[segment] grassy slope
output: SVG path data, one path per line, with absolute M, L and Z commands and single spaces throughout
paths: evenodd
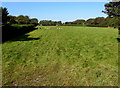
M 118 43 L 116 39 L 117 37 L 117 30 L 113 29 L 103 28 L 81 27 L 61 27 L 62 29 L 57 31 L 56 27 L 48 27 L 51 29 L 45 29 L 45 26 L 44 28 L 33 31 L 25 35 L 18 38 L 11 42 L 7 42 L 3 44 L 3 84 L 6 85 L 33 85 L 50 86 L 54 85 L 59 86 L 59 85 L 64 86 L 62 85 L 83 86 L 108 86 L 117 85 L 117 81 L 118 77 L 117 73 L 118 71 Z

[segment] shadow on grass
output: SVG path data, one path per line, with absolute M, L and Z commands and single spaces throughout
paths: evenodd
M 23 35 L 21 36 L 20 36 L 16 38 L 9 40 L 12 41 L 27 41 L 36 40 L 40 40 L 40 38 L 29 38 L 29 35 Z
M 119 43 L 120 43 L 120 38 L 116 38 Z

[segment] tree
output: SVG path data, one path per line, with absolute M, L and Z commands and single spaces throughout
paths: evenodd
M 0 7 L 0 9 L 2 12 L 2 24 L 5 25 L 6 25 L 9 19 L 8 14 L 9 14 L 7 8 Z
M 25 24 L 29 24 L 30 22 L 29 16 L 24 16 L 24 20 Z
M 37 18 L 34 18 L 30 19 L 30 24 L 32 24 L 37 25 L 38 23 L 38 19 Z
M 79 24 L 83 25 L 85 22 L 85 20 L 79 19 L 81 20 L 77 20 L 72 23 Z
M 120 33 L 120 1 L 116 2 L 110 2 L 106 4 L 105 5 L 105 11 L 101 11 L 105 13 L 110 17 L 114 17 L 114 18 L 119 20 L 117 20 L 119 35 Z
M 111 18 L 108 23 L 109 23 L 109 26 L 114 27 L 118 27 L 119 24 L 118 23 L 119 19 L 115 17 L 111 17 Z
M 95 17 L 94 24 L 99 26 L 103 23 L 104 19 L 104 17 L 97 17 L 96 19 Z
M 24 24 L 24 16 L 22 15 L 18 15 L 20 16 L 16 17 L 16 22 L 17 20 L 18 24 Z
M 44 26 L 52 26 L 61 25 L 63 23 L 61 21 L 57 21 L 47 20 L 42 20 L 38 23 L 41 24 Z
M 86 23 L 87 26 L 93 26 L 94 24 L 95 19 L 91 18 L 87 20 Z
M 9 24 L 16 24 L 17 23 L 16 20 L 16 16 L 12 16 L 11 15 L 7 16 L 9 17 Z
M 60 21 L 59 20 L 56 24 L 56 26 L 58 26 L 62 25 L 62 22 Z
M 102 23 L 100 24 L 105 27 L 110 27 L 111 22 L 110 24 L 111 17 L 106 17 Z
M 28 16 L 18 15 L 20 16 L 16 17 L 16 22 L 17 20 L 18 24 L 29 24 L 30 22 L 30 20 Z

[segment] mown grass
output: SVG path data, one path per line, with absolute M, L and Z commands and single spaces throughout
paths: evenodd
M 2 53 L 3 65 L 3 84 L 6 85 L 22 85 L 27 86 L 25 85 L 34 86 L 117 86 L 118 76 L 118 50 L 117 31 L 116 29 L 105 28 L 89 27 L 67 27 L 61 26 L 60 29 L 56 29 L 59 27 L 42 27 L 42 29 L 35 30 L 31 32 L 14 39 L 3 44 L 2 46 L 3 50 L 2 49 L 3 55 Z

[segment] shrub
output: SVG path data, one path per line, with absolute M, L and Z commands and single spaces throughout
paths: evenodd
M 2 26 L 2 42 L 4 42 L 8 40 L 12 40 L 11 39 L 21 35 L 29 32 L 35 30 L 35 26 L 32 24 L 25 25 L 27 24 L 23 25 L 14 24 L 10 25 Z

